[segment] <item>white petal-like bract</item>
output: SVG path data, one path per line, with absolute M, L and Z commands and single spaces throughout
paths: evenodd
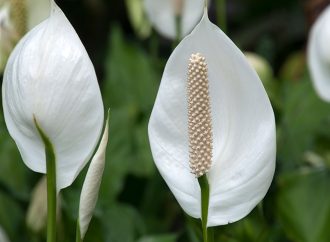
M 0 242 L 9 242 L 9 240 L 5 232 L 0 225 Z
M 330 21 L 330 6 L 328 6 L 322 13 L 316 21 L 312 27 L 309 37 L 308 46 L 308 64 L 314 86 L 319 96 L 324 100 L 330 102 L 330 44 L 330 27 L 329 29 Z
M 158 93 L 150 119 L 148 129 L 151 148 L 155 163 L 169 187 L 185 212 L 196 218 L 201 218 L 200 188 L 196 176 L 190 172 L 189 161 L 188 119 L 187 83 L 189 58 L 193 53 L 200 53 L 205 57 L 208 69 L 212 125 L 213 129 L 213 151 L 212 164 L 208 176 L 210 187 L 210 196 L 208 226 L 222 225 L 236 221 L 244 217 L 262 200 L 270 186 L 275 168 L 276 142 L 274 113 L 267 95 L 261 82 L 256 73 L 247 62 L 243 54 L 221 30 L 210 22 L 206 12 L 201 21 L 192 32 L 179 44 L 170 57 L 165 68 Z
M 162 35 L 168 38 L 172 39 L 176 39 L 176 25 L 175 20 L 178 10 L 176 10 L 177 6 L 176 5 L 182 4 L 181 15 L 181 26 L 182 36 L 186 36 L 196 25 L 201 18 L 203 14 L 203 10 L 204 2 L 203 0 L 144 0 L 145 9 L 150 21 L 158 32 Z M 183 3 L 175 3 L 180 1 Z
M 79 209 L 79 221 L 81 238 L 83 239 L 87 231 L 90 222 L 92 218 L 95 207 L 97 202 L 100 185 L 101 185 L 102 177 L 105 165 L 105 161 L 106 151 L 108 140 L 109 118 L 109 113 L 106 123 L 105 129 L 99 146 L 91 162 L 87 173 L 85 179 L 82 189 L 81 193 Z
M 6 124 L 10 134 L 15 141 L 18 147 L 23 160 L 28 167 L 37 172 L 46 173 L 46 166 L 44 145 L 34 124 L 33 115 L 43 131 L 51 141 L 55 150 L 56 162 L 57 191 L 70 185 L 90 158 L 93 153 L 102 129 L 104 115 L 103 104 L 94 68 L 90 59 L 84 47 L 74 29 L 58 6 L 52 1 L 52 7 L 50 17 L 35 27 L 17 44 L 8 61 L 5 71 L 2 89 L 3 107 Z

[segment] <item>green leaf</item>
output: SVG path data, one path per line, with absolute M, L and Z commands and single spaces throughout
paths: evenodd
M 116 204 L 116 205 L 108 207 L 101 216 L 101 219 L 103 227 L 103 232 L 105 236 L 105 242 L 136 242 L 135 238 L 137 237 L 143 226 L 143 222 L 140 217 L 140 216 L 134 208 L 127 205 L 122 205 Z
M 330 195 L 329 190 L 330 178 L 330 174 L 329 170 L 308 170 L 304 169 L 295 173 L 281 176 L 278 182 L 279 190 L 276 200 L 279 218 L 282 225 L 288 236 L 292 238 L 294 241 L 305 242 L 329 242 L 330 214 Z
M 330 113 L 330 104 L 323 102 L 316 94 L 308 77 L 304 77 L 306 78 L 296 83 L 286 83 L 284 96 L 285 98 L 284 107 L 278 132 L 278 158 L 280 159 L 282 167 L 295 167 L 300 164 L 303 159 L 304 153 L 309 150 L 314 150 L 318 148 L 320 138 L 328 134 L 330 138 L 330 129 L 328 128 Z
M 260 203 L 251 213 L 244 218 L 234 223 L 218 227 L 215 231 L 216 238 L 215 241 L 228 242 L 242 242 L 240 241 L 249 242 L 267 242 L 276 241 L 273 239 L 273 231 L 271 231 L 273 228 L 269 226 L 265 218 L 264 213 L 265 208 Z
M 27 201 L 30 195 L 30 188 L 33 183 L 31 183 L 31 177 L 35 174 L 26 167 L 21 159 L 20 155 L 16 146 L 14 142 L 9 135 L 4 122 L 2 113 L 0 115 L 0 186 L 2 185 L 8 189 L 9 189 L 12 194 L 22 200 Z
M 152 175 L 155 169 L 150 150 L 147 133 L 147 124 L 157 91 L 159 77 L 152 62 L 145 52 L 137 45 L 126 40 L 119 28 L 114 27 L 110 35 L 109 54 L 105 64 L 106 70 L 106 76 L 104 82 L 103 95 L 106 106 L 111 107 L 112 113 L 112 118 L 109 132 L 110 136 L 110 143 L 107 155 L 107 161 L 102 184 L 100 190 L 100 203 L 106 204 L 115 200 L 117 195 L 121 192 L 124 186 L 126 177 L 130 174 L 141 177 L 147 177 Z
M 14 241 L 23 241 L 22 235 L 20 234 L 22 231 L 22 225 L 24 225 L 25 224 L 24 219 L 24 214 L 21 208 L 18 203 L 9 196 L 8 196 L 0 191 L 0 226 L 7 232 L 9 237 Z
M 177 235 L 175 234 L 170 234 L 166 235 L 160 235 L 150 236 L 146 236 L 141 238 L 136 242 L 176 242 L 177 240 Z
M 152 106 L 155 98 L 160 77 L 153 68 L 154 65 L 144 51 L 135 44 L 125 40 L 122 35 L 121 31 L 118 27 L 114 27 L 111 33 L 111 39 L 108 57 L 106 61 L 106 75 L 104 87 L 105 101 L 107 105 L 112 108 L 129 104 L 129 105 L 133 104 L 137 106 L 139 110 L 148 111 Z

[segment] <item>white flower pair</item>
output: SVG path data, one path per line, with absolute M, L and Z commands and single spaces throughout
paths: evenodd
M 162 175 L 183 209 L 191 216 L 201 218 L 200 189 L 195 175 L 199 176 L 199 169 L 208 176 L 210 187 L 210 198 L 208 227 L 233 222 L 247 215 L 264 196 L 269 188 L 274 173 L 276 147 L 274 114 L 268 98 L 259 78 L 249 65 L 244 56 L 225 34 L 209 21 L 206 9 L 203 18 L 190 35 L 181 42 L 169 59 L 165 69 L 149 125 L 149 138 L 155 162 Z M 56 157 L 57 191 L 71 184 L 92 155 L 101 133 L 103 121 L 103 105 L 94 69 L 86 51 L 73 28 L 57 5 L 52 0 L 50 17 L 30 31 L 17 45 L 8 62 L 5 72 L 2 91 L 5 119 L 9 132 L 14 139 L 27 166 L 37 172 L 46 173 L 44 146 L 34 123 L 34 117 L 53 145 Z M 102 173 L 104 165 L 104 155 L 107 137 L 107 128 L 100 146 L 93 160 L 82 191 L 82 197 L 99 187 L 100 179 L 97 174 Z M 203 168 L 198 159 L 203 157 L 199 147 L 205 142 L 204 127 L 198 122 L 207 107 L 210 146 L 205 148 L 209 162 Z M 82 237 L 86 231 L 91 213 L 90 207 L 95 206 L 97 191 L 90 202 L 80 205 L 82 213 L 80 222 Z M 196 118 L 188 111 L 190 101 L 195 105 L 192 110 L 196 110 Z M 196 163 L 191 162 L 193 144 L 196 151 Z M 194 128 L 188 121 L 202 131 L 192 138 Z M 188 78 L 193 82 L 194 86 L 189 97 Z M 190 70 L 196 74 L 191 74 L 188 70 L 189 63 L 194 67 Z M 200 95 L 200 86 L 203 86 L 204 94 Z

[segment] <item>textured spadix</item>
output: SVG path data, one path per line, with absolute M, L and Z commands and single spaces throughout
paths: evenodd
M 308 64 L 314 86 L 316 90 L 320 97 L 326 101 L 330 102 L 330 44 L 330 6 L 328 6 L 322 13 L 316 21 L 312 27 L 310 32 L 308 46 Z
M 187 86 L 188 96 L 188 117 L 189 149 L 189 159 L 191 171 L 196 177 L 200 177 L 208 172 L 212 161 L 212 132 L 211 113 L 210 106 L 209 87 L 207 71 L 207 65 L 204 57 L 199 53 L 191 55 L 188 68 L 188 82 Z
M 164 36 L 171 39 L 175 39 L 177 33 L 175 20 L 178 13 L 181 17 L 181 26 L 182 36 L 187 35 L 195 26 L 202 17 L 203 12 L 204 0 L 144 0 L 145 9 L 150 21 L 158 32 Z
M 211 166 L 208 173 L 208 178 L 210 186 L 210 197 L 208 226 L 221 225 L 236 221 L 247 215 L 264 197 L 271 183 L 274 174 L 276 146 L 275 137 L 275 123 L 273 111 L 269 100 L 260 80 L 255 72 L 250 66 L 241 52 L 221 30 L 210 22 L 206 12 L 201 21 L 196 27 L 191 34 L 184 39 L 173 52 L 166 65 L 149 123 L 149 139 L 155 163 L 166 182 L 183 209 L 190 215 L 197 218 L 201 217 L 200 187 L 196 178 L 189 167 L 188 108 L 188 100 L 187 91 L 189 58 L 192 54 L 199 53 L 204 57 L 207 67 L 211 111 L 213 151 Z
M 52 5 L 50 17 L 30 31 L 18 44 L 12 53 L 6 66 L 2 89 L 3 106 L 5 119 L 8 130 L 18 147 L 24 162 L 31 169 L 37 172 L 46 173 L 46 166 L 44 145 L 33 122 L 33 116 L 52 143 L 55 150 L 56 162 L 57 190 L 69 186 L 92 155 L 102 128 L 103 120 L 103 105 L 97 80 L 93 66 L 85 49 L 75 31 L 63 13 L 55 3 L 51 1 Z

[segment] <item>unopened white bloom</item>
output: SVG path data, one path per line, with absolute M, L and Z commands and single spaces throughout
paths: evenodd
M 0 225 L 0 242 L 9 242 L 9 240 L 5 232 L 1 227 Z
M 50 17 L 34 28 L 19 42 L 9 58 L 5 71 L 2 89 L 3 107 L 6 124 L 10 134 L 16 142 L 24 162 L 31 169 L 37 172 L 46 173 L 46 165 L 44 145 L 36 128 L 33 117 L 35 117 L 40 127 L 52 144 L 54 148 L 56 159 L 57 191 L 71 184 L 92 155 L 102 129 L 103 119 L 103 104 L 94 68 L 84 47 L 75 31 L 63 13 L 55 3 L 51 1 L 52 5 Z
M 47 183 L 46 176 L 45 176 L 41 178 L 41 179 L 37 184 L 33 190 L 32 193 L 31 199 L 26 218 L 26 223 L 29 229 L 34 232 L 38 233 L 44 229 L 47 223 Z
M 173 39 L 177 38 L 176 21 L 176 17 L 179 15 L 181 18 L 181 35 L 186 36 L 195 26 L 202 17 L 203 12 L 204 0 L 144 0 L 145 9 L 150 21 L 158 32 L 168 38 Z
M 237 221 L 247 215 L 264 197 L 272 181 L 275 165 L 276 143 L 274 114 L 268 97 L 261 82 L 256 73 L 247 62 L 245 56 L 221 30 L 210 22 L 206 12 L 201 21 L 192 32 L 179 44 L 170 57 L 165 68 L 158 93 L 150 119 L 148 129 L 151 148 L 155 163 L 164 179 L 185 212 L 196 218 L 201 218 L 201 191 L 196 177 L 207 174 L 210 190 L 208 226 L 221 225 Z
M 79 222 L 81 238 L 83 239 L 87 231 L 90 222 L 92 218 L 95 207 L 97 202 L 100 185 L 101 185 L 102 177 L 105 165 L 106 148 L 108 143 L 109 115 L 107 119 L 105 129 L 97 151 L 94 156 L 91 162 L 87 173 L 85 179 L 82 189 L 80 200 L 79 211 Z
M 244 52 L 244 54 L 247 59 L 247 60 L 257 73 L 260 78 L 264 84 L 271 81 L 273 77 L 273 72 L 272 68 L 267 60 L 263 57 L 255 53 L 251 52 Z
M 330 44 L 330 6 L 328 6 L 322 13 L 318 18 L 312 27 L 310 32 L 308 44 L 308 64 L 314 86 L 319 96 L 326 101 L 330 102 Z
M 46 176 L 43 176 L 36 185 L 33 190 L 31 194 L 30 204 L 29 205 L 26 217 L 26 224 L 28 228 L 32 231 L 36 233 L 40 233 L 45 227 L 46 229 L 47 221 L 47 183 Z M 57 221 L 59 221 L 60 217 L 60 201 L 58 198 L 57 209 Z

